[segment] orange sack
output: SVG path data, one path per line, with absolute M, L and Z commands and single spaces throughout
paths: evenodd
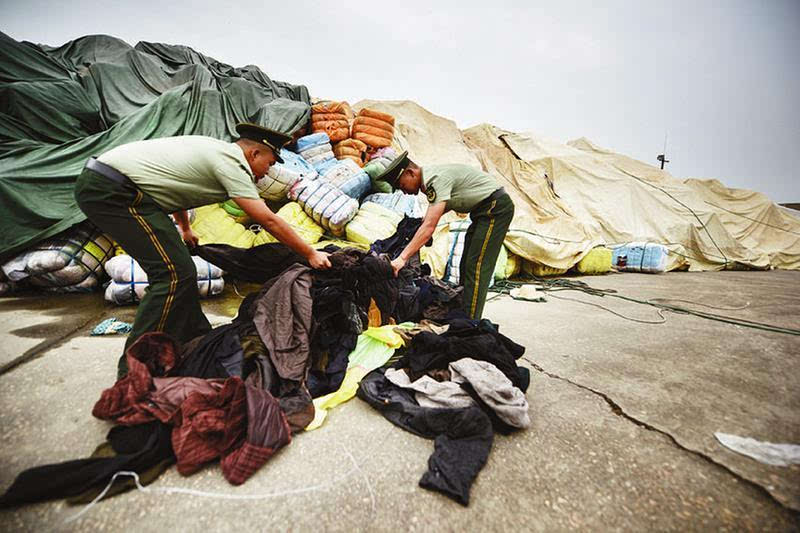
M 359 116 L 354 119 L 353 126 L 360 125 L 364 125 L 377 128 L 382 129 L 386 131 L 393 136 L 394 132 L 393 126 L 387 122 L 380 120 L 364 116 Z
M 338 113 L 312 113 L 311 117 L 312 123 L 316 122 L 335 121 L 342 121 L 346 124 L 348 122 L 346 116 L 342 114 Z
M 358 114 L 359 117 L 368 117 L 374 119 L 380 120 L 386 122 L 392 126 L 394 126 L 395 120 L 393 116 L 385 113 L 365 108 L 360 110 Z
M 380 136 L 372 135 L 368 133 L 358 131 L 354 131 L 352 135 L 353 138 L 362 141 L 368 145 L 375 148 L 390 147 L 392 140 L 385 137 Z
M 358 139 L 360 138 L 355 136 L 355 133 L 363 133 L 368 134 L 374 136 L 386 138 L 391 144 L 393 137 L 393 133 L 386 130 L 385 129 L 367 125 L 354 123 L 352 129 L 354 138 Z
M 347 139 L 336 144 L 333 148 L 333 152 L 337 159 L 350 158 L 361 167 L 365 164 L 366 159 L 367 145 L 362 141 L 355 139 Z
M 343 125 L 338 122 L 329 121 L 327 122 L 322 122 L 312 123 L 312 133 L 324 132 L 328 135 L 332 143 L 342 141 L 350 137 L 350 129 L 346 122 Z

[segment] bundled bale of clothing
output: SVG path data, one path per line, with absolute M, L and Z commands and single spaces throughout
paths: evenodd
M 236 221 L 222 208 L 217 205 L 201 206 L 195 210 L 195 220 L 191 223 L 191 228 L 199 240 L 199 244 L 222 243 L 243 248 L 248 248 L 252 247 L 256 237 L 255 233 Z
M 331 142 L 338 142 L 350 138 L 350 122 L 353 118 L 353 112 L 349 105 L 345 102 L 332 102 L 322 102 L 312 105 L 311 112 L 311 128 L 313 133 L 324 132 L 329 136 Z
M 403 216 L 378 204 L 370 202 L 365 202 L 361 206 L 357 214 L 346 226 L 346 238 L 350 241 L 369 245 L 376 241 L 388 238 L 396 232 L 398 223 L 402 220 Z
M 324 132 L 320 132 L 304 136 L 299 138 L 296 143 L 296 149 L 298 154 L 308 163 L 318 172 L 328 162 L 335 160 L 335 158 L 328 135 Z
M 280 201 L 285 200 L 290 189 L 299 179 L 316 179 L 318 174 L 311 164 L 306 161 L 302 156 L 286 149 L 281 149 L 280 154 L 285 163 L 276 163 L 271 166 L 265 176 L 255 183 L 261 197 L 270 201 Z
M 114 245 L 112 240 L 89 222 L 85 222 L 41 243 L 5 262 L 1 267 L 10 291 L 12 286 L 25 285 L 51 292 L 90 292 L 99 288 L 105 276 L 103 268 L 106 262 L 113 254 Z
M 116 255 L 105 263 L 105 269 L 111 279 L 105 290 L 104 297 L 106 301 L 119 305 L 137 304 L 143 297 L 148 284 L 147 275 L 135 259 L 128 255 Z M 199 257 L 193 256 L 197 277 L 198 290 L 201 298 L 206 298 L 222 293 L 224 289 L 223 271 L 207 261 Z
M 349 159 L 339 160 L 323 168 L 320 174 L 322 178 L 350 197 L 358 200 L 362 197 L 369 191 L 370 185 L 369 177 L 356 163 Z
M 375 203 L 403 215 L 414 218 L 418 218 L 423 216 L 422 210 L 416 196 L 403 193 L 403 191 L 396 191 L 392 193 L 375 193 L 365 197 L 362 205 L 368 203 Z
M 444 279 L 451 284 L 458 285 L 461 278 L 460 267 L 466 240 L 466 233 L 471 223 L 470 218 L 457 220 L 450 223 L 449 228 L 449 236 L 448 244 L 449 252 L 445 270 L 445 274 Z
M 316 224 L 312 218 L 304 212 L 302 207 L 296 202 L 289 202 L 279 209 L 275 214 L 284 220 L 300 237 L 305 242 L 309 244 L 314 244 L 320 240 L 324 232 L 323 228 Z M 254 246 L 270 243 L 280 242 L 266 230 L 263 229 L 256 234 L 254 242 Z
M 305 212 L 319 225 L 337 237 L 343 236 L 345 225 L 357 214 L 359 207 L 358 201 L 350 197 L 323 179 L 311 180 L 301 179 L 289 191 L 290 199 L 300 204 Z
M 392 115 L 374 110 L 364 108 L 359 111 L 352 124 L 352 137 L 363 142 L 373 148 L 379 148 L 391 146 L 394 136 L 394 126 L 395 120 Z
M 346 139 L 333 145 L 333 151 L 336 158 L 340 160 L 346 159 L 350 159 L 360 167 L 364 166 L 366 162 L 368 148 L 366 144 L 356 139 Z
M 372 186 L 372 191 L 378 193 L 391 193 L 393 190 L 391 185 L 384 180 L 379 179 L 386 169 L 398 156 L 397 152 L 392 147 L 387 147 L 379 149 L 372 154 L 368 162 L 364 167 L 364 171 L 369 175 Z

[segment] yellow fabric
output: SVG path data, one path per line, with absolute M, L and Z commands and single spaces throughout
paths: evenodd
M 300 236 L 303 241 L 309 244 L 313 244 L 319 241 L 325 231 L 311 219 L 297 202 L 290 202 L 279 209 L 275 214 L 291 226 L 294 231 Z M 266 231 L 262 230 L 255 237 L 254 245 L 279 242 L 276 238 Z
M 564 268 L 564 269 L 557 268 L 530 261 L 525 261 L 522 266 L 522 270 L 525 274 L 538 277 L 557 276 L 566 273 L 568 269 Z
M 347 225 L 345 229 L 347 239 L 351 241 L 368 245 L 378 240 L 387 238 L 393 235 L 396 231 L 398 223 L 402 220 L 402 216 L 393 211 L 373 202 L 365 202 L 361 207 L 356 215 Z
M 583 274 L 603 274 L 611 271 L 612 255 L 612 250 L 605 247 L 598 247 L 593 249 L 576 264 L 576 270 Z
M 195 208 L 195 219 L 191 226 L 192 230 L 198 238 L 200 245 L 216 243 L 221 243 L 242 248 L 252 248 L 256 235 L 242 225 L 237 223 L 224 209 L 215 204 Z
M 355 349 L 350 353 L 348 367 L 341 386 L 337 391 L 314 399 L 315 415 L 314 420 L 305 428 L 308 432 L 321 426 L 327 415 L 328 410 L 354 397 L 360 382 L 368 373 L 386 363 L 393 354 L 395 350 L 403 345 L 403 339 L 394 331 L 395 325 L 388 325 L 380 327 L 369 328 L 359 335 Z M 414 324 L 406 323 L 398 327 L 412 327 Z
M 521 270 L 522 263 L 522 259 L 518 256 L 508 251 L 507 257 L 507 261 L 505 273 L 505 279 L 510 279 L 518 276 Z

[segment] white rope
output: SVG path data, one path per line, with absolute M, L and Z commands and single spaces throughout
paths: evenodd
M 142 485 L 138 473 L 131 471 L 119 471 L 114 474 L 104 489 L 88 504 L 80 511 L 64 520 L 64 524 L 74 522 L 83 516 L 97 504 L 108 492 L 118 477 L 123 476 L 133 477 L 137 490 L 147 493 L 183 494 L 201 497 L 230 500 L 253 500 L 273 498 L 307 493 L 325 490 L 349 477 L 355 472 L 359 472 L 363 477 L 371 499 L 371 515 L 375 513 L 376 498 L 369 479 L 360 467 L 352 453 L 343 446 L 339 444 L 354 466 L 343 475 L 325 483 L 288 490 L 257 494 L 238 494 L 211 492 L 179 487 L 146 487 Z

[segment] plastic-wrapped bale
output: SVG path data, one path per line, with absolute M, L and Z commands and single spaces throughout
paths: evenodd
M 2 269 L 9 282 L 16 283 L 21 281 L 50 292 L 90 292 L 98 287 L 104 275 L 103 265 L 112 256 L 114 247 L 113 240 L 87 221 L 52 238 L 39 243 L 32 248 L 13 258 L 2 265 Z
M 195 210 L 196 215 L 191 227 L 198 238 L 200 245 L 216 243 L 222 243 L 241 248 L 251 248 L 255 239 L 255 234 L 237 222 L 223 209 L 217 205 L 202 206 Z
M 374 203 L 364 203 L 361 207 L 356 215 L 346 226 L 346 235 L 348 240 L 356 243 L 369 244 L 381 239 L 385 239 L 392 236 L 397 231 L 397 226 L 403 217 L 395 212 L 379 205 Z
M 460 265 L 463 254 L 465 243 L 466 233 L 472 221 L 468 218 L 466 219 L 454 221 L 449 224 L 449 249 L 447 263 L 445 269 L 445 273 L 444 280 L 456 285 L 460 283 Z
M 612 266 L 620 271 L 635 272 L 662 273 L 666 271 L 669 251 L 664 245 L 646 242 L 632 242 L 613 249 L 612 258 Z
M 265 176 L 255 183 L 261 198 L 272 201 L 286 201 L 289 189 L 300 179 L 316 179 L 318 175 L 317 170 L 301 156 L 283 148 L 280 153 L 285 162 L 272 165 Z
M 541 277 L 556 276 L 561 275 L 567 272 L 567 269 L 556 268 L 536 262 L 525 260 L 522 266 L 522 272 L 530 276 Z
M 352 115 L 352 111 L 346 103 L 342 102 L 320 102 L 311 106 L 311 128 L 313 132 L 325 132 L 329 137 L 331 142 L 335 142 L 342 141 L 350 137 L 350 129 L 349 118 L 347 111 Z
M 305 213 L 300 205 L 296 202 L 290 202 L 277 211 L 276 215 L 281 218 L 290 225 L 295 232 L 299 235 L 304 242 L 311 244 L 318 242 L 321 238 L 324 232 L 323 228 L 316 224 L 312 218 Z M 254 247 L 263 244 L 279 242 L 275 237 L 264 229 L 256 234 L 254 242 Z
M 291 188 L 289 195 L 291 199 L 298 202 L 306 213 L 318 224 L 338 237 L 344 236 L 344 227 L 357 213 L 359 206 L 358 202 L 344 193 L 321 177 L 316 180 L 300 180 Z
M 594 274 L 604 274 L 611 271 L 612 259 L 612 250 L 603 246 L 599 246 L 592 249 L 575 265 L 575 269 L 580 273 L 589 275 Z
M 120 255 L 109 259 L 105 265 L 105 270 L 112 279 L 106 288 L 104 296 L 105 300 L 120 305 L 126 305 L 138 303 L 143 298 L 145 290 L 148 285 L 147 275 L 135 259 L 127 255 Z M 224 290 L 223 272 L 218 267 L 199 257 L 193 256 L 197 274 L 198 289 L 201 297 L 204 298 L 219 294 Z
M 337 143 L 333 147 L 333 151 L 336 158 L 340 160 L 346 159 L 350 159 L 356 163 L 359 167 L 363 167 L 365 164 L 367 156 L 367 145 L 361 141 L 354 139 L 347 139 Z
M 323 132 L 319 132 L 299 138 L 296 143 L 297 149 L 297 153 L 303 157 L 305 161 L 312 165 L 317 172 L 319 172 L 319 168 L 327 162 L 335 159 L 331 146 L 330 139 L 327 134 Z
M 352 125 L 352 138 L 359 140 L 371 147 L 376 148 L 387 147 L 391 145 L 394 135 L 394 125 L 395 121 L 394 117 L 388 114 L 366 108 L 363 108 L 355 118 Z
M 377 193 L 366 196 L 363 200 L 364 203 L 375 203 L 394 211 L 402 215 L 406 215 L 413 218 L 419 218 L 423 216 L 422 210 L 418 203 L 416 195 L 412 195 L 406 194 L 401 191 L 396 191 L 392 193 Z
M 378 179 L 392 161 L 398 156 L 394 149 L 389 147 L 379 149 L 375 154 L 373 154 L 369 161 L 364 167 L 365 172 L 369 175 L 372 185 L 372 190 L 376 192 L 385 193 L 392 193 L 392 187 L 387 181 Z
M 352 198 L 359 199 L 365 195 L 369 190 L 370 186 L 370 181 L 369 177 L 356 163 L 349 159 L 345 159 L 325 168 L 321 174 L 321 177 Z

